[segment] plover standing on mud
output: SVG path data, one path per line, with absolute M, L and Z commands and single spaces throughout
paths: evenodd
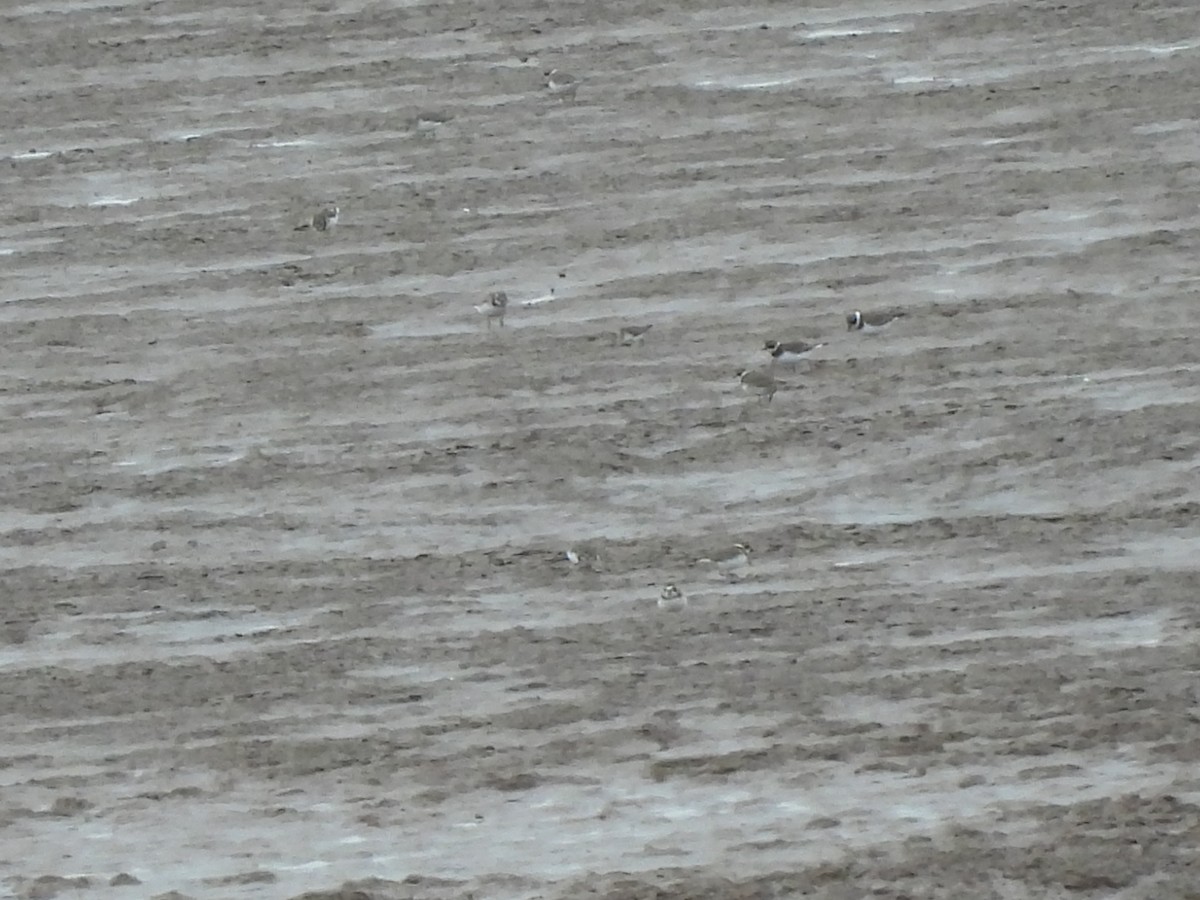
M 662 590 L 656 605 L 661 609 L 676 610 L 686 608 L 688 604 L 687 598 L 679 588 L 672 583 L 667 585 Z
M 475 311 L 484 316 L 490 331 L 493 320 L 498 320 L 500 326 L 503 327 L 508 301 L 506 293 L 502 291 L 495 291 L 489 294 L 486 303 L 473 306 Z
M 641 343 L 653 325 L 649 324 L 646 325 L 629 325 L 623 326 L 616 332 L 616 338 L 619 343 L 624 346 L 628 346 Z
M 803 341 L 782 342 L 775 340 L 769 340 L 764 345 L 764 350 L 769 351 L 772 359 L 772 364 L 778 363 L 791 364 L 798 362 L 812 352 L 827 345 L 823 343 L 810 343 Z
M 721 574 L 726 577 L 736 577 L 737 570 L 749 565 L 752 548 L 746 543 L 737 543 L 731 547 L 698 560 L 700 564 L 713 566 Z
M 575 100 L 579 84 L 578 80 L 573 76 L 555 69 L 551 69 L 544 72 L 544 86 L 551 95 L 563 99 Z
M 430 136 L 452 120 L 452 116 L 444 111 L 430 110 L 423 110 L 412 116 L 409 122 L 410 128 L 419 133 Z
M 323 232 L 331 229 L 339 222 L 340 212 L 339 207 L 335 205 L 320 209 L 310 217 L 308 221 L 296 227 L 296 231 L 309 229 Z
M 599 571 L 603 564 L 602 556 L 597 549 L 583 547 L 569 548 L 565 553 L 565 559 L 574 566 L 580 566 L 595 571 Z
M 855 330 L 867 332 L 877 331 L 891 324 L 905 314 L 899 311 L 882 311 L 865 313 L 857 310 L 846 316 L 847 330 Z
M 775 379 L 769 372 L 759 369 L 744 370 L 737 373 L 741 386 L 744 390 L 758 394 L 761 402 L 770 402 L 776 392 L 778 385 Z

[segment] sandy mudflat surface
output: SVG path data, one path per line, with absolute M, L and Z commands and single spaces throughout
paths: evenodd
M 1190 0 L 760 2 L 164 2 L 110 5 L 31 1 L 0 11 L 0 190 L 7 211 L 0 227 L 0 484 L 0 893 L 20 898 L 337 898 L 1102 898 L 1173 900 L 1200 897 L 1200 524 L 1200 245 L 1200 9 Z M 733 372 L 766 363 L 766 339 L 827 341 L 764 405 L 741 392 Z M 728 579 L 696 560 L 739 540 L 752 546 L 751 566 Z M 907 312 L 880 334 L 847 333 L 843 317 L 856 308 Z M 506 327 L 489 330 L 471 306 L 501 288 L 512 300 Z M 545 94 L 540 72 L 555 66 L 581 78 L 575 100 Z M 293 230 L 325 200 L 343 210 L 332 232 Z M 641 346 L 616 346 L 608 335 L 630 322 L 654 325 Z M 690 598 L 686 610 L 659 610 L 658 593 L 672 581 Z

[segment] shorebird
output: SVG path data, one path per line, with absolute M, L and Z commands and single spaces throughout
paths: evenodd
M 648 332 L 653 326 L 651 323 L 646 325 L 626 325 L 621 327 L 616 333 L 617 341 L 624 346 L 629 346 L 636 343 L 640 344 L 643 340 Z
M 490 331 L 493 319 L 499 320 L 499 325 L 503 328 L 508 299 L 504 291 L 495 291 L 488 295 L 487 302 L 474 306 L 475 311 L 484 316 Z
M 578 80 L 573 76 L 555 69 L 551 69 L 544 72 L 544 86 L 551 95 L 564 99 L 575 100 L 579 84 Z
M 595 549 L 580 547 L 568 549 L 565 553 L 565 557 L 569 563 L 575 566 L 581 566 L 598 572 L 603 562 L 600 552 Z
M 798 362 L 812 352 L 827 345 L 823 342 L 814 344 L 803 341 L 782 342 L 775 340 L 768 340 L 764 345 L 763 349 L 770 352 L 772 364 L 778 363 L 791 364 Z
M 881 311 L 864 313 L 857 310 L 846 316 L 848 329 L 869 332 L 876 331 L 885 327 L 903 316 L 904 312 L 894 311 Z
M 665 586 L 661 592 L 657 604 L 660 609 L 678 610 L 687 607 L 688 601 L 686 597 L 683 593 L 675 584 L 672 583 Z
M 310 229 L 323 232 L 331 229 L 338 223 L 340 212 L 339 207 L 335 205 L 320 210 L 313 214 L 308 221 L 296 227 L 295 231 Z
M 759 369 L 743 370 L 738 371 L 737 375 L 744 390 L 758 394 L 761 402 L 770 402 L 776 392 L 778 384 L 770 372 Z
M 752 549 L 748 544 L 738 543 L 713 555 L 699 558 L 698 563 L 714 566 L 719 573 L 726 577 L 736 577 L 736 570 L 749 565 Z
M 409 123 L 411 129 L 422 134 L 431 135 L 452 120 L 452 116 L 444 111 L 432 110 L 422 110 L 410 118 Z

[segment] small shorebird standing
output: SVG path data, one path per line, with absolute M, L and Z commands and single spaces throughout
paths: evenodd
M 552 68 L 544 73 L 544 86 L 551 95 L 564 99 L 575 100 L 579 84 L 578 80 L 571 75 Z
M 660 609 L 676 610 L 686 608 L 688 604 L 687 598 L 679 588 L 672 583 L 665 586 L 661 592 L 657 604 Z
M 641 344 L 649 330 L 654 326 L 651 323 L 646 325 L 626 325 L 621 327 L 616 334 L 617 342 L 624 346 L 629 346 L 635 344 Z
M 736 570 L 749 565 L 752 548 L 746 543 L 737 543 L 731 547 L 714 554 L 698 559 L 699 563 L 714 566 L 718 572 L 727 578 L 736 576 Z
M 761 402 L 770 402 L 777 390 L 778 383 L 770 372 L 760 369 L 753 369 L 747 370 L 743 369 L 736 374 L 744 390 L 758 394 Z
M 321 209 L 312 215 L 307 222 L 301 224 L 293 230 L 297 231 L 310 229 L 323 232 L 331 229 L 338 223 L 340 211 L 338 206 L 334 205 Z
M 425 135 L 430 135 L 439 130 L 452 120 L 452 116 L 444 111 L 436 110 L 422 110 L 409 119 L 409 125 L 412 130 Z
M 494 291 L 489 294 L 486 303 L 473 306 L 475 311 L 484 316 L 490 331 L 493 320 L 498 320 L 501 327 L 503 327 L 508 301 L 506 293 L 502 291 Z
M 600 571 L 603 565 L 603 560 L 599 551 L 593 548 L 584 547 L 566 549 L 564 556 L 569 563 L 574 566 L 580 566 L 595 571 Z
M 867 332 L 878 331 L 902 317 L 905 313 L 898 311 L 882 311 L 865 313 L 857 310 L 846 316 L 847 330 L 855 330 Z
M 782 342 L 775 340 L 768 340 L 764 345 L 763 349 L 770 352 L 772 365 L 776 363 L 793 364 L 798 362 L 812 352 L 827 345 L 823 343 L 810 343 L 803 341 Z

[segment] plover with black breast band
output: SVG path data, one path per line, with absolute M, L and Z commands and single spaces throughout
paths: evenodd
M 866 332 L 875 332 L 893 323 L 905 314 L 900 311 L 886 311 L 864 312 L 856 310 L 846 316 L 847 330 L 856 330 Z
M 760 369 L 742 369 L 737 374 L 742 388 L 748 392 L 757 393 L 761 402 L 769 403 L 777 391 L 778 383 L 770 372 Z
M 688 604 L 687 598 L 683 593 L 675 584 L 672 583 L 665 586 L 661 592 L 657 604 L 660 609 L 675 610 L 686 608 Z
M 721 574 L 726 577 L 736 577 L 736 571 L 749 565 L 752 549 L 748 544 L 739 542 L 730 547 L 699 559 L 700 564 L 713 566 Z
M 504 327 L 504 319 L 508 303 L 508 299 L 506 293 L 502 291 L 494 291 L 489 294 L 486 302 L 474 306 L 475 311 L 484 316 L 490 331 L 493 320 L 498 320 L 500 327 Z
M 770 353 L 773 366 L 775 363 L 794 364 L 800 361 L 817 349 L 826 346 L 825 342 L 817 343 L 812 343 L 801 341 L 782 342 L 775 340 L 767 340 L 762 348 Z
M 561 72 L 557 69 L 553 68 L 544 72 L 544 86 L 551 95 L 563 99 L 575 100 L 579 84 L 576 77 L 567 73 Z
M 297 231 L 310 229 L 323 232 L 331 229 L 339 222 L 340 212 L 339 206 L 333 205 L 321 209 L 312 215 L 307 222 L 301 224 L 293 230 Z

